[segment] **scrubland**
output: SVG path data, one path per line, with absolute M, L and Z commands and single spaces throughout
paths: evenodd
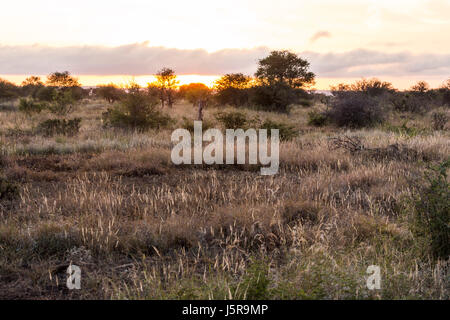
M 318 128 L 308 125 L 308 111 L 324 109 L 320 103 L 308 108 L 297 106 L 288 115 L 245 109 L 249 116 L 275 120 L 293 126 L 299 135 L 280 144 L 280 168 L 277 175 L 261 176 L 258 167 L 247 165 L 208 166 L 204 165 L 173 166 L 170 156 L 172 145 L 170 138 L 173 129 L 180 127 L 183 117 L 193 120 L 197 112 L 189 103 L 180 103 L 166 110 L 176 121 L 170 128 L 143 132 L 102 127 L 102 115 L 108 106 L 107 101 L 91 99 L 80 103 L 72 116 L 82 118 L 80 133 L 72 137 L 58 135 L 47 137 L 34 133 L 33 128 L 48 117 L 47 113 L 28 115 L 18 112 L 16 106 L 1 107 L 0 114 L 1 169 L 6 180 L 15 185 L 17 196 L 2 199 L 0 205 L 0 298 L 42 299 L 449 299 L 449 259 L 433 258 L 428 248 L 427 239 L 416 235 L 411 228 L 415 201 L 427 183 L 424 177 L 428 167 L 447 161 L 450 151 L 449 130 L 433 130 L 431 114 L 392 113 L 386 123 L 372 128 L 355 130 L 341 129 L 330 125 Z M 82 269 L 81 290 L 67 290 L 65 269 L 71 262 Z M 379 265 L 381 270 L 381 290 L 367 290 L 366 270 L 369 265 Z M 336 147 L 330 137 L 357 137 L 364 148 L 357 151 Z M 206 108 L 204 119 L 214 125 L 216 113 L 234 108 Z M 401 125 L 406 119 L 411 130 L 403 130 Z

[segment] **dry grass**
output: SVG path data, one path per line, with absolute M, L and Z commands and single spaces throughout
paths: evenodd
M 0 298 L 56 298 L 169 299 L 192 298 L 215 299 L 269 298 L 278 299 L 327 298 L 335 299 L 418 298 L 449 299 L 448 261 L 433 262 L 426 257 L 408 227 L 407 199 L 412 195 L 426 163 L 440 162 L 448 156 L 450 149 L 448 132 L 443 131 L 409 137 L 380 129 L 345 132 L 332 128 L 313 129 L 306 124 L 307 109 L 297 108 L 290 116 L 254 111 L 245 111 L 251 115 L 292 124 L 303 134 L 291 141 L 282 143 L 280 151 L 280 172 L 274 176 L 260 176 L 259 172 L 248 167 L 212 168 L 205 166 L 174 166 L 170 160 L 170 130 L 142 133 L 102 129 L 100 117 L 106 106 L 101 102 L 95 101 L 79 107 L 73 115 L 84 119 L 79 136 L 46 138 L 30 133 L 36 125 L 49 115 L 41 114 L 30 118 L 13 111 L 1 112 L 0 123 L 4 176 L 21 184 L 18 199 L 0 203 Z M 329 150 L 326 139 L 341 134 L 358 135 L 364 145 L 371 148 L 385 148 L 392 144 L 401 144 L 422 156 L 408 160 L 388 156 L 375 158 L 363 153 L 352 154 L 344 150 Z M 82 290 L 74 292 L 65 290 L 65 275 L 57 271 L 71 262 L 83 268 Z M 382 272 L 382 290 L 370 292 L 365 285 L 365 269 L 372 264 L 380 265 Z M 172 113 L 180 125 L 182 116 L 189 117 L 193 114 L 191 105 L 176 105 Z M 252 290 L 255 279 L 261 275 L 256 270 L 264 270 L 268 285 L 258 291 Z M 213 121 L 216 110 L 208 109 L 205 118 Z M 428 117 L 420 118 L 422 126 L 430 126 Z

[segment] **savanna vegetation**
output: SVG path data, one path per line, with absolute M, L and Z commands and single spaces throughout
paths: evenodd
M 276 51 L 260 61 L 255 75 L 227 74 L 217 81 L 214 88 L 193 84 L 178 87 L 175 71 L 166 67 L 158 72 L 157 81 L 143 88 L 132 82 L 125 89 L 111 84 L 87 90 L 69 72 L 55 72 L 45 81 L 33 75 L 19 86 L 0 80 L 0 298 L 89 299 L 449 299 L 449 132 L 450 80 L 435 90 L 422 82 L 405 91 L 396 90 L 391 84 L 377 79 L 363 79 L 353 84 L 338 84 L 329 96 L 309 90 L 315 79 L 307 61 L 287 51 Z M 280 129 L 280 170 L 275 176 L 260 176 L 258 165 L 174 165 L 171 161 L 171 132 L 178 127 L 192 129 L 196 119 L 203 120 L 203 127 Z M 82 268 L 82 289 L 70 291 L 66 288 L 66 267 L 72 263 Z M 380 265 L 382 278 L 381 289 L 370 291 L 366 286 L 366 270 L 369 265 Z

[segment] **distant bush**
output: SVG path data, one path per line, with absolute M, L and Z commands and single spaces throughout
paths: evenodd
M 95 90 L 95 94 L 100 97 L 104 99 L 110 103 L 113 103 L 120 100 L 122 97 L 124 93 L 122 90 L 113 84 L 109 84 L 107 85 L 101 85 Z
M 427 241 L 433 257 L 447 259 L 450 255 L 450 186 L 447 177 L 447 171 L 450 166 L 450 159 L 437 166 L 430 168 L 426 175 L 428 185 L 420 190 L 420 194 L 415 202 L 415 206 L 413 230 L 417 236 L 424 237 Z
M 53 92 L 56 90 L 55 87 L 52 87 L 45 86 L 38 88 L 35 94 L 36 99 L 40 100 L 41 101 L 51 102 L 53 99 Z
M 292 139 L 298 135 L 298 131 L 292 126 L 284 123 L 278 122 L 268 119 L 266 119 L 260 127 L 260 129 L 267 129 L 268 131 L 268 136 L 270 136 L 271 131 L 269 130 L 274 129 L 278 129 L 279 131 L 279 136 L 281 141 L 287 141 Z
M 445 112 L 434 112 L 432 115 L 432 119 L 433 129 L 436 130 L 443 130 L 448 120 L 448 118 Z
M 152 97 L 140 91 L 138 87 L 132 87 L 126 95 L 122 98 L 121 103 L 113 108 L 108 109 L 103 115 L 104 126 L 118 127 L 123 128 L 133 128 L 142 130 L 167 127 L 174 121 L 170 117 L 155 109 L 158 102 Z
M 18 110 L 26 114 L 39 113 L 46 108 L 48 108 L 46 104 L 41 102 L 37 102 L 31 99 L 21 98 L 19 103 Z
M 425 94 L 417 93 L 399 92 L 391 96 L 390 101 L 395 111 L 402 112 L 406 112 L 417 113 L 422 114 L 431 109 L 432 105 L 432 101 Z
M 326 114 L 322 112 L 312 111 L 308 113 L 308 125 L 316 126 L 317 127 L 321 127 L 327 124 L 328 118 Z
M 244 113 L 239 111 L 233 111 L 231 112 L 220 112 L 215 115 L 216 118 L 219 122 L 223 124 L 225 129 L 237 129 L 241 128 L 244 129 L 249 127 L 253 122 L 252 120 L 249 120 L 247 114 Z
M 350 91 L 351 92 L 342 92 L 335 97 L 331 105 L 331 110 L 327 113 L 329 120 L 341 127 L 345 127 L 358 128 L 371 126 L 376 124 L 382 122 L 383 118 L 382 110 L 377 100 L 363 93 Z
M 70 120 L 62 119 L 50 119 L 43 122 L 38 125 L 37 131 L 45 136 L 61 135 L 72 136 L 78 134 L 80 127 L 81 122 L 81 118 L 75 118 Z
M 76 99 L 74 98 L 72 90 L 67 90 L 57 89 L 52 92 L 52 102 L 48 105 L 48 109 L 53 113 L 59 115 L 66 115 L 74 111 Z
M 182 118 L 183 121 L 181 127 L 188 130 L 189 132 L 193 133 L 194 131 L 194 120 L 189 119 L 185 117 Z M 213 123 L 210 122 L 206 120 L 203 120 L 202 123 L 202 130 L 204 131 L 214 127 Z

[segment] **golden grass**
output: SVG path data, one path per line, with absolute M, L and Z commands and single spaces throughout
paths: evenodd
M 29 118 L 16 112 L 2 112 L 0 119 L 2 153 L 6 155 L 5 175 L 21 184 L 20 198 L 0 205 L 0 297 L 31 298 L 42 294 L 49 298 L 192 298 L 219 299 L 250 298 L 247 284 L 252 280 L 252 265 L 259 263 L 267 265 L 270 284 L 264 297 L 286 299 L 317 298 L 343 299 L 348 298 L 425 298 L 448 299 L 448 261 L 433 264 L 421 255 L 419 247 L 408 228 L 404 200 L 413 194 L 415 181 L 419 180 L 425 165 L 419 161 L 406 162 L 391 158 L 378 160 L 340 150 L 329 151 L 326 138 L 340 134 L 358 135 L 366 147 L 382 148 L 398 142 L 427 156 L 431 163 L 447 158 L 450 150 L 448 131 L 407 137 L 376 128 L 348 132 L 334 128 L 314 129 L 306 125 L 307 108 L 296 108 L 290 116 L 246 110 L 249 115 L 292 124 L 303 133 L 291 141 L 282 143 L 280 149 L 280 172 L 274 176 L 260 176 L 259 172 L 246 167 L 212 168 L 205 166 L 174 166 L 170 160 L 170 129 L 144 133 L 102 129 L 100 116 L 107 106 L 98 100 L 79 107 L 73 115 L 84 119 L 79 136 L 45 138 L 32 133 L 25 137 L 8 133 L 9 129 L 29 131 L 49 115 L 44 113 Z M 76 293 L 63 290 L 65 279 L 51 270 L 70 262 L 80 265 L 83 271 L 83 289 Z M 365 269 L 373 263 L 381 266 L 383 274 L 382 290 L 374 293 L 365 287 Z M 180 125 L 182 116 L 193 118 L 192 106 L 182 104 L 169 111 Z M 213 121 L 217 109 L 207 109 L 204 117 Z M 429 126 L 427 117 L 419 119 L 423 126 Z

